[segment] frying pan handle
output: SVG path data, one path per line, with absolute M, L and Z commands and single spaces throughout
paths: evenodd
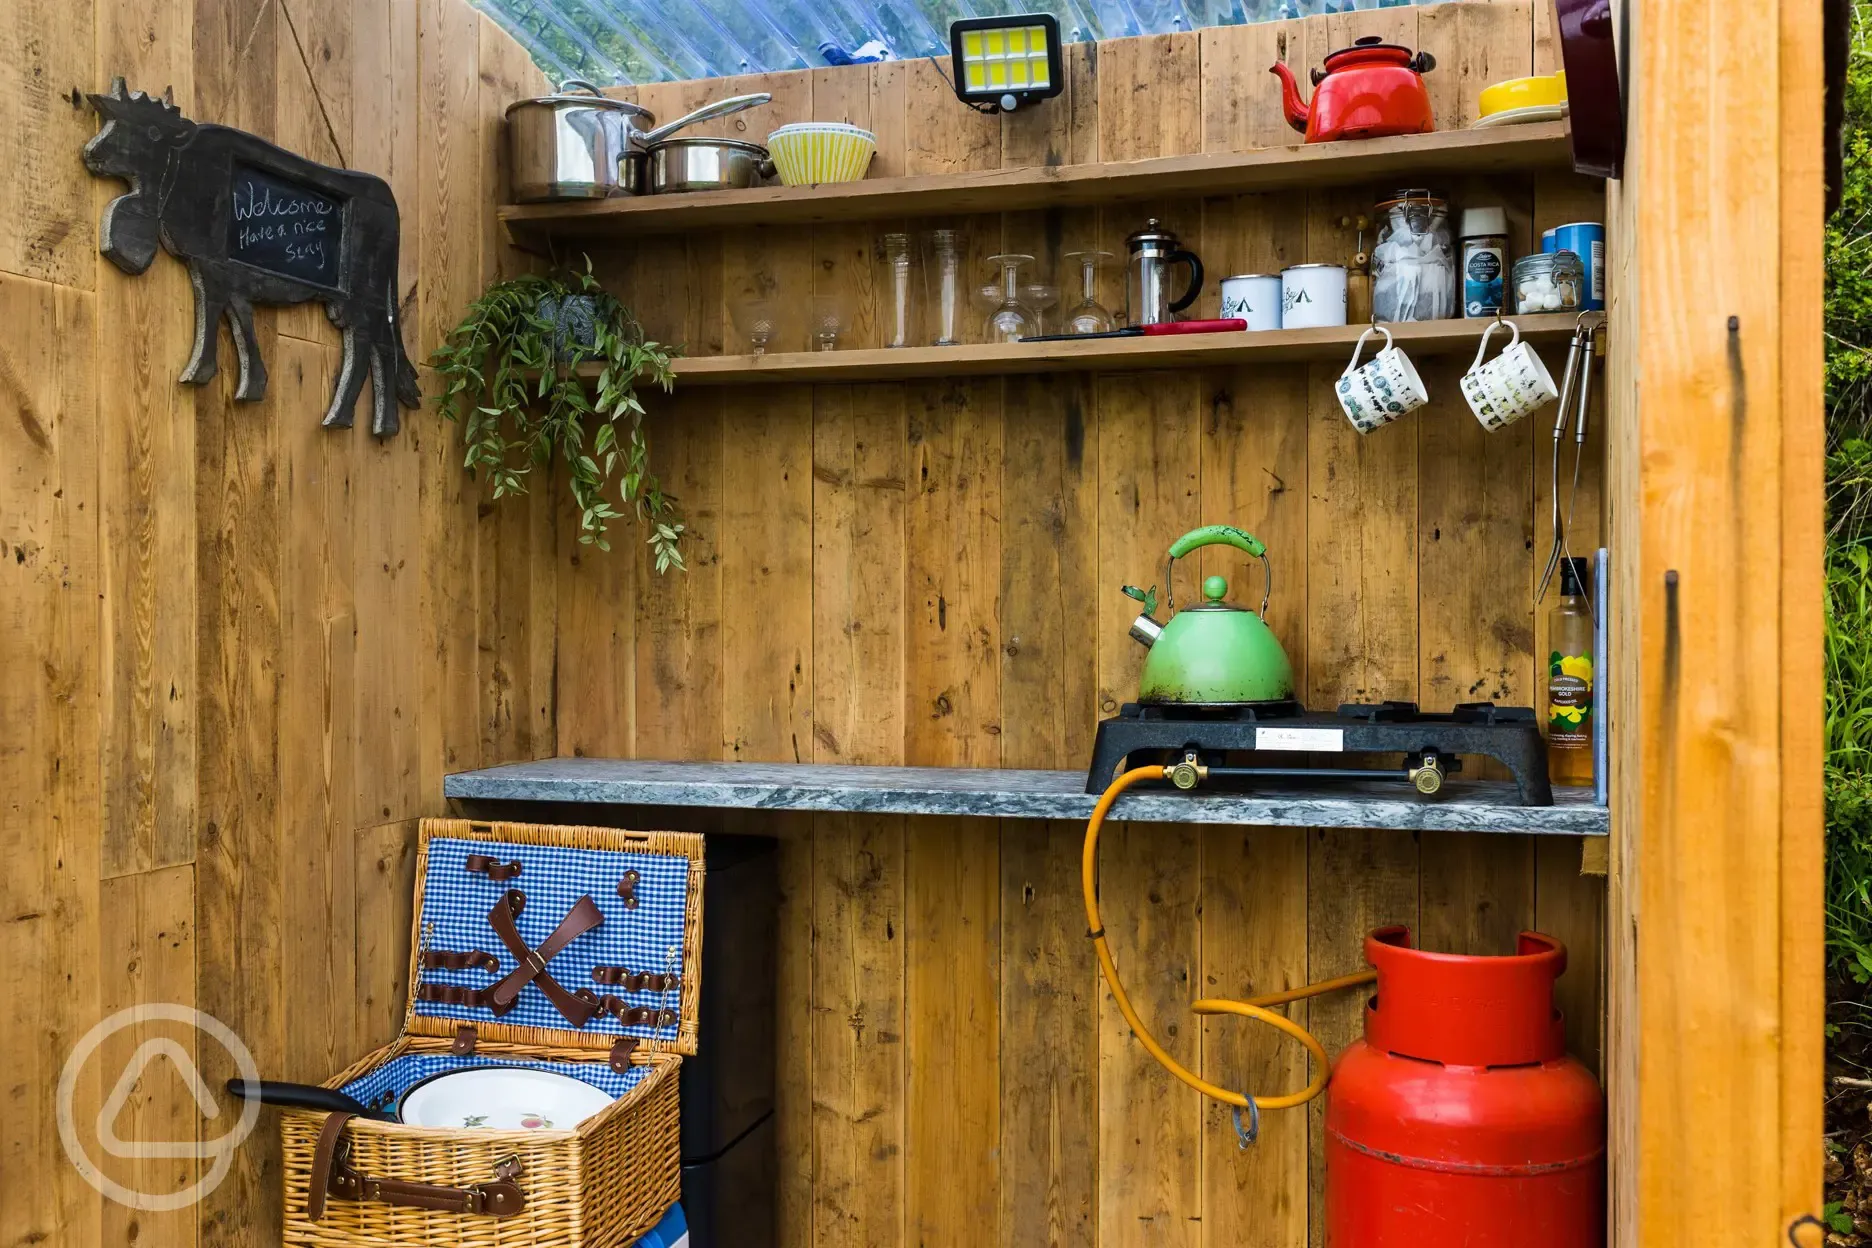
M 646 146 L 663 140 L 686 127 L 700 122 L 714 119 L 768 103 L 772 100 L 772 94 L 763 92 L 727 98 L 713 102 L 663 125 L 642 134 L 641 139 Z
M 233 1095 L 277 1107 L 345 1114 L 376 1121 L 397 1122 L 395 1114 L 371 1109 L 342 1091 L 319 1086 L 277 1081 L 250 1081 L 232 1077 L 226 1084 L 226 1090 Z

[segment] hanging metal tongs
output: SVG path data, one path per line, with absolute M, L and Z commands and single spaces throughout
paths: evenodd
M 1587 312 L 1577 318 L 1559 395 L 1558 408 L 1552 434 L 1553 447 L 1550 471 L 1550 491 L 1552 543 L 1534 599 L 1536 606 L 1544 598 L 1560 561 L 1569 551 L 1567 532 L 1576 500 L 1587 435 L 1596 326 L 1586 323 Z M 1563 510 L 1560 488 L 1562 443 L 1569 425 L 1573 427 L 1575 452 L 1570 490 Z

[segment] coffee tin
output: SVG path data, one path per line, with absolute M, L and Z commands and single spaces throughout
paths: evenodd
M 1603 310 L 1605 306 L 1605 233 L 1603 223 L 1578 222 L 1557 226 L 1554 231 L 1555 251 L 1570 251 L 1580 258 L 1585 271 L 1585 279 L 1580 306 L 1581 310 Z
M 1281 274 L 1282 296 L 1281 328 L 1289 329 L 1343 326 L 1347 324 L 1347 269 L 1341 264 L 1300 264 L 1283 269 Z
M 1221 318 L 1226 319 L 1239 318 L 1245 320 L 1247 331 L 1275 330 L 1282 328 L 1282 308 L 1283 290 L 1281 276 L 1274 274 L 1245 274 L 1223 278 L 1221 284 Z

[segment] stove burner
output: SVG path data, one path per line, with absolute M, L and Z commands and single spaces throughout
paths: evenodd
M 1498 760 L 1513 773 L 1522 805 L 1544 806 L 1553 804 L 1544 743 L 1533 710 L 1484 702 L 1459 704 L 1446 713 L 1422 712 L 1413 702 L 1391 701 L 1369 705 L 1344 703 L 1333 713 L 1309 713 L 1295 700 L 1234 704 L 1125 704 L 1116 716 L 1099 724 L 1086 792 L 1099 794 L 1126 765 L 1178 762 L 1193 752 L 1218 782 L 1249 785 L 1269 780 L 1395 779 L 1428 794 L 1439 790 L 1443 776 L 1461 771 L 1461 755 L 1484 755 Z M 1360 755 L 1402 754 L 1400 766 L 1381 766 Z

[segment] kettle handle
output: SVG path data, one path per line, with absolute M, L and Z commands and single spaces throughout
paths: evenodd
M 1197 255 L 1185 249 L 1180 249 L 1171 253 L 1166 259 L 1166 263 L 1173 264 L 1180 261 L 1187 262 L 1191 270 L 1190 282 L 1184 293 L 1167 307 L 1170 313 L 1180 312 L 1190 306 L 1200 294 L 1204 283 L 1204 269 L 1202 263 Z
M 1183 535 L 1172 544 L 1168 553 L 1171 560 L 1183 557 L 1201 547 L 1220 544 L 1232 546 L 1252 556 L 1260 557 L 1265 554 L 1265 545 L 1252 535 L 1232 525 L 1215 524 L 1201 527 Z
M 1187 533 L 1175 541 L 1169 548 L 1165 580 L 1167 605 L 1171 613 L 1175 614 L 1173 569 L 1175 560 L 1203 547 L 1213 545 L 1228 545 L 1261 560 L 1264 573 L 1264 595 L 1259 614 L 1264 618 L 1271 598 L 1271 563 L 1267 560 L 1265 544 L 1253 535 L 1232 525 L 1216 524 L 1200 527 Z

